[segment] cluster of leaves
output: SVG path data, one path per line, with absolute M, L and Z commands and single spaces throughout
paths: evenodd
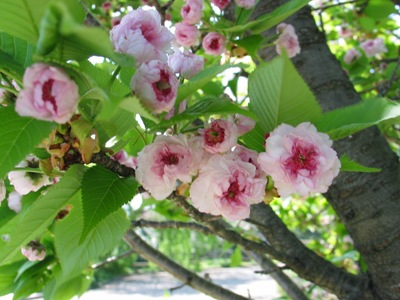
M 153 140 L 155 134 L 171 128 L 184 131 L 196 119 L 238 113 L 257 119 L 257 127 L 242 138 L 241 143 L 254 150 L 263 151 L 264 135 L 281 123 L 296 125 L 305 121 L 314 122 L 320 131 L 328 133 L 332 139 L 339 139 L 368 127 L 400 116 L 400 105 L 382 97 L 368 100 L 358 105 L 323 114 L 312 93 L 286 57 L 279 57 L 256 68 L 249 77 L 249 111 L 220 94 L 228 87 L 237 95 L 238 75 L 226 85 L 215 79 L 222 72 L 239 64 L 216 64 L 217 58 L 209 58 L 205 70 L 180 86 L 176 104 L 186 99 L 189 108 L 168 120 L 155 116 L 145 109 L 129 89 L 130 78 L 135 71 L 133 59 L 113 52 L 105 28 L 109 27 L 111 15 L 101 11 L 101 1 L 87 1 L 84 7 L 76 0 L 57 1 L 41 0 L 33 3 L 22 0 L 2 0 L 0 4 L 0 73 L 5 81 L 13 79 L 20 86 L 25 69 L 35 61 L 47 62 L 64 68 L 79 86 L 80 96 L 79 111 L 83 119 L 71 125 L 77 137 L 82 139 L 96 131 L 102 151 L 115 152 L 123 149 L 133 156 Z M 26 195 L 22 200 L 22 211 L 17 215 L 3 202 L 0 208 L 0 295 L 14 292 L 14 299 L 21 299 L 41 289 L 46 299 L 68 299 L 85 291 L 89 285 L 94 272 L 89 266 L 105 253 L 109 253 L 121 240 L 130 223 L 125 212 L 121 207 L 133 198 L 139 186 L 133 177 L 123 178 L 102 166 L 76 164 L 69 167 L 57 184 L 39 192 Z M 0 178 L 4 178 L 30 152 L 40 153 L 37 147 L 57 125 L 16 115 L 12 101 L 5 107 L 0 107 Z M 206 20 L 217 20 L 206 24 L 210 28 L 229 34 L 236 45 L 242 46 L 257 61 L 257 49 L 266 42 L 259 33 L 274 26 L 305 5 L 308 1 L 294 0 L 269 14 L 249 22 L 251 11 L 237 11 L 235 22 L 228 21 L 207 6 L 204 12 Z M 39 239 L 47 248 L 47 258 L 40 262 L 27 262 L 19 252 L 29 241 Z M 171 220 L 181 216 L 181 211 L 173 207 L 163 208 L 164 202 L 157 202 L 151 207 Z M 342 160 L 342 171 L 375 171 L 377 170 L 357 165 L 345 156 Z M 139 1 L 112 1 L 113 9 L 125 13 L 124 5 L 139 6 Z M 177 1 L 171 8 L 171 21 L 177 22 L 183 1 Z M 101 14 L 100 26 L 85 26 L 88 15 Z M 240 248 L 236 246 L 232 256 L 232 265 L 241 260 Z M 88 59 L 93 56 L 104 57 L 103 63 L 94 64 Z M 59 212 L 67 209 L 70 213 L 62 219 L 58 218 Z M 139 125 L 135 115 L 139 115 L 145 124 L 145 129 Z M 105 145 L 111 138 L 118 141 L 110 148 Z M 193 236 L 183 237 L 180 243 L 187 243 Z M 132 213 L 128 216 L 135 219 L 138 213 Z M 93 7 L 86 12 L 85 7 Z

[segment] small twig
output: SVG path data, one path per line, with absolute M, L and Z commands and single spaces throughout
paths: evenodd
M 281 266 L 283 267 L 277 267 L 274 269 L 266 270 L 262 270 L 254 271 L 254 273 L 259 274 L 268 275 L 274 272 L 286 270 L 290 270 L 290 268 L 286 266 Z
M 328 5 L 316 8 L 312 8 L 313 11 L 321 10 L 320 11 L 326 10 L 330 8 L 344 5 L 348 4 L 355 3 L 359 2 L 359 0 L 353 0 L 349 1 L 346 1 Z
M 131 255 L 136 252 L 133 250 L 129 250 L 117 256 L 113 256 L 108 258 L 104 261 L 98 263 L 91 266 L 92 269 L 97 269 L 102 267 L 108 264 L 116 261 L 125 257 L 127 257 Z
M 400 57 L 398 57 L 396 65 L 392 73 L 391 77 L 388 81 L 384 83 L 383 87 L 379 89 L 379 94 L 382 96 L 384 96 L 389 92 L 390 88 L 392 85 L 396 80 L 396 74 L 400 66 Z
M 174 292 L 174 291 L 182 288 L 187 285 L 186 283 L 182 283 L 182 284 L 175 287 L 169 289 L 170 294 L 171 293 Z
M 149 221 L 141 219 L 136 221 L 135 220 L 131 222 L 131 226 L 134 227 L 148 227 L 160 229 L 189 229 L 197 231 L 202 233 L 206 235 L 210 235 L 214 233 L 207 227 L 197 223 L 191 222 L 168 221 L 161 222 Z

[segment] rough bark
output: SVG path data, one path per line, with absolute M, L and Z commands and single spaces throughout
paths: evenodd
M 356 249 L 360 252 L 368 267 L 367 271 L 369 290 L 368 299 L 400 299 L 400 257 L 397 252 L 400 247 L 400 200 L 400 177 L 398 157 L 391 151 L 386 141 L 377 128 L 370 128 L 345 139 L 336 142 L 334 146 L 340 155 L 346 153 L 353 159 L 365 165 L 382 168 L 382 172 L 369 174 L 359 173 L 340 173 L 327 195 L 329 201 L 348 230 L 354 242 Z M 353 104 L 360 101 L 360 97 L 355 91 L 351 83 L 338 62 L 329 50 L 324 36 L 318 29 L 313 19 L 309 8 L 305 8 L 289 18 L 286 22 L 294 25 L 298 34 L 302 50 L 301 54 L 292 59 L 294 64 L 315 95 L 325 111 Z M 255 17 L 266 13 L 286 1 L 260 1 Z M 271 59 L 275 54 L 274 48 L 261 51 L 260 55 L 266 60 Z M 365 286 L 354 286 L 354 293 L 338 296 L 348 299 L 367 299 L 351 296 L 358 294 L 356 289 L 365 289 Z M 264 32 L 268 36 L 276 32 Z

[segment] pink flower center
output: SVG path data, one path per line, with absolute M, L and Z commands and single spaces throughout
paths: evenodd
M 165 70 L 161 70 L 160 73 L 160 80 L 152 84 L 154 90 L 156 94 L 157 99 L 160 101 L 168 101 L 167 96 L 170 95 L 171 91 L 172 91 L 171 86 L 169 83 L 169 75 Z
M 225 130 L 219 124 L 214 122 L 215 123 L 212 123 L 210 128 L 206 129 L 205 132 L 204 136 L 206 145 L 212 146 L 223 142 L 225 137 Z
M 179 156 L 175 153 L 173 153 L 168 150 L 167 150 L 162 154 L 161 161 L 166 165 L 177 165 L 179 162 Z
M 319 165 L 318 160 L 318 150 L 315 145 L 313 145 L 297 139 L 294 142 L 292 148 L 292 156 L 285 160 L 283 164 L 286 169 L 288 170 L 291 175 L 296 176 L 303 170 L 307 170 L 307 175 L 314 175 Z
M 183 8 L 184 13 L 189 14 L 191 10 L 191 9 L 190 5 L 185 5 Z
M 238 182 L 235 181 L 231 183 L 227 191 L 223 194 L 224 198 L 225 198 L 230 201 L 235 201 L 237 196 L 241 191 Z
M 218 50 L 220 46 L 219 39 L 217 38 L 213 38 L 210 43 L 209 47 L 211 48 L 209 49 Z
M 52 79 L 48 79 L 42 86 L 42 97 L 43 101 L 51 103 L 55 112 L 57 112 L 57 104 L 55 98 L 52 94 L 52 90 L 54 82 L 54 80 Z

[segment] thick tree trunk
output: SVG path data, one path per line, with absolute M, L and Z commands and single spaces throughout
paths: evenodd
M 348 138 L 336 142 L 334 146 L 340 155 L 346 153 L 351 158 L 367 166 L 382 168 L 382 172 L 369 174 L 361 173 L 340 173 L 327 195 L 329 201 L 346 227 L 354 241 L 355 246 L 368 266 L 367 272 L 370 294 L 367 298 L 374 299 L 400 299 L 400 199 L 400 184 L 399 159 L 391 150 L 386 141 L 377 128 L 371 128 Z M 304 8 L 286 21 L 294 26 L 298 34 L 302 50 L 300 55 L 293 58 L 294 64 L 317 98 L 325 111 L 353 104 L 361 100 L 338 62 L 328 48 L 324 35 L 318 30 L 309 8 Z M 255 16 L 265 14 L 286 1 L 260 1 Z M 274 49 L 270 48 L 259 53 L 266 60 L 271 59 L 276 54 Z M 349 294 L 340 296 L 347 299 L 360 299 Z M 272 30 L 264 33 L 268 36 L 276 33 Z M 354 291 L 353 295 L 360 295 L 362 291 Z M 354 290 L 367 287 L 354 286 Z

